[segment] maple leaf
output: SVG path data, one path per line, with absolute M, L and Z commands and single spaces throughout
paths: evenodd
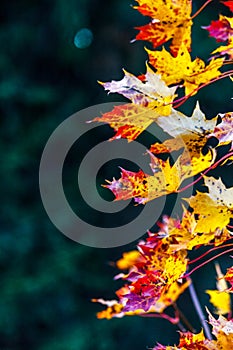
M 165 141 L 161 144 L 160 143 L 156 143 L 151 146 L 150 150 L 153 154 L 170 153 L 174 151 L 178 151 L 179 149 L 184 148 L 184 150 L 179 160 L 183 167 L 183 172 L 185 175 L 185 167 L 186 165 L 187 177 L 193 176 L 201 172 L 210 167 L 213 163 L 215 159 L 216 154 L 214 150 L 210 148 L 207 153 L 203 156 L 202 150 L 205 145 L 207 141 L 206 137 L 200 135 L 190 134 L 179 136 L 173 139 L 169 139 Z
M 107 309 L 97 313 L 97 318 L 100 319 L 110 319 L 114 317 L 118 317 L 119 318 L 123 317 L 124 314 L 122 313 L 123 305 L 121 304 L 116 300 L 105 300 L 101 298 L 99 299 L 92 299 L 92 302 L 97 302 L 107 306 Z
M 197 225 L 195 229 L 197 233 L 198 232 L 202 233 L 207 232 L 205 233 L 213 232 L 218 229 L 224 229 L 228 225 L 230 220 L 233 216 L 233 188 L 227 189 L 220 179 L 216 179 L 213 177 L 208 177 L 204 176 L 204 183 L 208 188 L 208 193 L 197 192 L 197 194 L 189 199 L 186 199 L 189 204 L 193 210 L 196 217 Z
M 166 241 L 168 245 L 167 252 L 172 255 L 173 254 L 180 250 L 191 250 L 197 246 L 210 244 L 209 243 L 214 241 L 214 245 L 219 245 L 231 237 L 229 231 L 225 229 L 221 230 L 216 230 L 212 232 L 201 234 L 198 232 L 196 230 L 197 223 L 195 219 L 194 213 L 192 213 L 183 207 L 183 215 L 181 220 L 174 219 L 170 217 L 166 218 L 167 217 L 163 218 L 162 224 L 162 228 L 158 233 L 159 237 L 160 236 L 166 237 Z M 165 238 L 162 240 L 165 241 Z
M 153 72 L 153 71 L 147 64 L 147 71 L 144 77 L 143 83 L 139 78 L 128 72 L 124 70 L 123 71 L 125 75 L 122 80 L 118 81 L 113 81 L 104 83 L 100 83 L 102 84 L 105 90 L 109 91 L 109 93 L 117 93 L 122 95 L 133 102 L 135 104 L 141 105 L 147 107 L 157 107 L 162 105 L 169 104 L 173 100 L 176 87 L 169 88 L 161 78 L 161 76 Z M 170 115 L 171 106 L 166 106 L 165 111 L 165 115 Z
M 180 156 L 175 163 L 171 166 L 168 158 L 166 161 L 154 157 L 150 152 L 151 160 L 150 166 L 154 175 L 149 175 L 140 170 L 139 172 L 132 172 L 121 168 L 121 176 L 119 180 L 107 181 L 109 185 L 103 185 L 112 191 L 115 196 L 115 200 L 126 200 L 132 198 L 139 204 L 144 204 L 149 201 L 162 196 L 165 195 L 176 192 L 183 180 L 191 176 L 200 171 L 200 163 L 205 169 L 212 161 L 212 157 L 209 153 L 205 156 L 203 156 L 203 161 L 194 158 L 193 163 L 185 156 Z
M 141 261 L 143 261 L 143 259 L 141 255 L 137 250 L 133 250 L 133 251 L 123 253 L 123 257 L 116 262 L 116 264 L 117 268 L 122 270 L 127 269 L 128 269 L 138 262 Z
M 164 346 L 160 344 L 154 347 L 152 350 L 163 350 L 161 349 L 168 350 L 211 350 L 209 349 L 215 350 L 215 348 L 207 346 L 209 345 L 209 344 L 204 335 L 203 331 L 199 332 L 201 333 L 195 334 L 194 334 L 190 332 L 179 332 L 180 336 L 180 341 L 178 346 Z
M 217 117 L 210 120 L 206 119 L 204 114 L 200 109 L 198 101 L 197 104 L 193 112 L 192 117 L 187 117 L 182 113 L 175 110 L 167 117 L 159 117 L 156 122 L 164 131 L 174 137 L 174 139 L 168 139 L 162 144 L 156 143 L 151 146 L 150 151 L 155 154 L 162 153 L 168 153 L 179 150 L 180 148 L 184 148 L 184 151 L 180 158 L 180 163 L 183 165 L 183 172 L 186 164 L 187 168 L 187 177 L 196 175 L 211 166 L 215 158 L 215 152 L 211 149 L 204 155 L 202 154 L 202 150 L 207 141 L 207 137 L 213 131 L 217 121 Z
M 124 280 L 128 280 L 130 283 L 127 287 L 126 291 L 121 292 L 117 294 L 120 298 L 122 304 L 124 305 L 123 312 L 133 312 L 137 310 L 141 310 L 141 312 L 161 312 L 184 291 L 187 285 L 179 290 L 174 291 L 175 285 L 172 285 L 185 273 L 187 266 L 187 261 L 186 257 L 187 253 L 185 250 L 181 250 L 171 255 L 168 250 L 169 246 L 167 241 L 160 238 L 159 235 L 148 233 L 149 237 L 144 241 L 140 241 L 138 245 L 138 249 L 145 262 L 137 261 L 127 275 L 120 274 L 117 278 L 120 277 Z M 171 297 L 169 302 L 169 296 Z
M 155 303 L 160 297 L 162 293 L 166 288 L 165 280 L 164 282 L 161 277 L 161 272 L 155 270 L 153 271 L 147 271 L 139 277 L 136 281 L 131 283 L 130 287 L 130 292 L 123 297 L 128 299 L 123 309 L 124 312 L 139 310 L 141 309 L 147 312 Z
M 209 322 L 213 328 L 212 331 L 213 335 L 218 339 L 215 341 L 211 341 L 216 345 L 216 349 L 220 349 L 225 350 L 231 349 L 233 344 L 233 321 L 232 319 L 228 320 L 224 317 L 221 314 L 217 320 L 211 315 L 211 314 L 207 309 L 207 311 L 209 315 Z
M 152 168 L 153 175 L 146 174 L 141 170 L 137 172 L 132 172 L 121 168 L 121 177 L 116 180 L 115 178 L 111 181 L 107 180 L 108 184 L 103 186 L 112 191 L 115 196 L 115 200 L 127 200 L 132 198 L 139 204 L 144 204 L 147 202 L 165 195 L 176 192 L 184 180 L 199 173 L 210 166 L 213 163 L 214 159 L 213 153 L 209 150 L 206 155 L 199 154 L 198 156 L 190 158 L 189 151 L 185 150 L 171 167 L 169 159 L 165 161 L 154 156 L 149 152 L 151 159 L 150 167 Z
M 152 123 L 160 116 L 168 116 L 171 112 L 171 103 L 175 97 L 174 92 L 175 94 L 176 87 L 168 88 L 159 75 L 156 74 L 147 66 L 147 72 L 145 76 L 145 82 L 130 74 L 125 71 L 125 77 L 120 81 L 113 81 L 109 83 L 103 83 L 104 88 L 109 91 L 119 93 L 131 100 L 134 103 L 117 106 L 115 106 L 113 110 L 104 114 L 100 117 L 95 118 L 93 121 L 104 122 L 108 123 L 116 132 L 115 136 L 110 140 L 121 138 L 126 138 L 130 141 L 134 140 Z
M 104 122 L 109 124 L 116 132 L 116 134 L 110 140 L 122 138 L 126 138 L 129 142 L 134 140 L 155 120 L 158 116 L 157 111 L 141 106 L 137 105 L 130 103 L 132 104 L 127 104 L 113 107 L 115 108 L 110 112 L 105 113 L 100 117 L 93 119 L 93 121 Z
M 230 113 L 220 114 L 219 115 L 221 118 L 221 122 L 216 126 L 215 127 L 212 133 L 209 134 L 208 137 L 214 136 L 215 137 L 219 140 L 220 144 L 225 144 L 233 141 L 233 112 L 228 112 Z
M 199 332 L 201 333 L 195 334 L 194 334 L 190 332 L 184 332 L 186 333 L 181 332 L 180 335 L 180 339 L 179 348 L 186 349 L 194 349 L 198 350 L 199 349 L 201 350 L 208 349 L 205 345 L 205 337 L 203 331 Z
M 224 62 L 223 58 L 212 59 L 208 65 L 205 64 L 204 61 L 197 57 L 193 62 L 189 53 L 186 46 L 182 43 L 180 46 L 178 53 L 176 57 L 174 57 L 164 48 L 160 51 L 155 51 L 147 50 L 149 57 L 149 61 L 151 65 L 155 68 L 158 74 L 161 74 L 163 80 L 169 85 L 178 84 L 182 82 L 185 89 L 185 95 L 193 95 L 197 92 L 200 85 L 210 82 L 213 79 L 217 78 L 221 73 L 219 70 Z
M 201 111 L 200 107 L 199 102 L 197 102 L 191 117 L 188 117 L 184 114 L 180 112 L 173 109 L 170 115 L 166 118 L 162 117 L 157 118 L 156 123 L 166 132 L 173 137 L 186 135 L 191 133 L 201 135 L 202 137 L 212 132 L 215 126 L 217 121 L 217 117 L 209 120 L 205 118 L 205 114 Z
M 228 291 L 232 293 L 233 291 L 233 267 L 229 267 L 231 268 L 228 268 L 226 274 L 224 275 L 224 279 L 230 283 L 231 284 L 231 288 L 228 289 Z
M 217 320 L 213 317 L 211 313 L 207 309 L 209 320 L 209 322 L 213 328 L 211 333 L 217 337 L 218 337 L 219 332 L 222 331 L 226 334 L 231 334 L 233 335 L 233 319 L 227 320 L 224 316 L 220 315 Z
M 217 290 L 206 290 L 206 292 L 210 297 L 210 301 L 212 305 L 216 308 L 216 313 L 220 315 L 228 314 L 229 313 L 231 309 L 230 304 L 230 297 L 228 293 L 226 292 L 221 292 Z
M 210 120 L 206 120 L 204 113 L 200 109 L 198 101 L 191 117 L 188 117 L 182 113 L 173 109 L 170 115 L 166 118 L 162 117 L 157 118 L 156 122 L 165 132 L 174 137 L 173 139 L 169 139 L 161 144 L 156 143 L 151 146 L 150 151 L 155 154 L 160 153 L 166 152 L 176 151 L 183 147 L 189 152 L 190 158 L 194 157 L 199 158 L 201 155 L 202 147 L 206 144 L 208 135 L 209 135 L 213 132 L 217 122 L 217 117 Z
M 134 281 L 127 287 L 130 289 L 130 293 L 123 295 L 127 300 L 123 310 L 124 312 L 133 311 L 140 309 L 152 312 L 160 310 L 167 306 L 168 301 L 167 297 L 168 297 L 169 288 L 181 277 L 186 270 L 187 266 L 186 252 L 184 250 L 178 252 L 172 256 L 167 255 L 167 260 L 164 256 L 166 253 L 162 252 L 163 260 L 158 262 L 157 258 L 153 259 L 153 256 L 149 257 L 144 270 L 138 270 L 138 272 L 133 272 L 132 276 L 129 274 L 127 278 Z M 178 297 L 179 293 L 175 295 Z M 163 308 L 161 304 L 161 303 L 163 303 Z
M 216 263 L 215 266 L 217 274 L 217 281 L 216 286 L 217 284 L 217 290 L 206 290 L 206 292 L 210 297 L 210 302 L 216 309 L 215 313 L 219 315 L 229 314 L 231 311 L 231 303 L 230 296 L 227 290 L 227 284 L 221 271 L 219 264 Z
M 215 233 L 212 232 L 204 235 L 200 235 L 195 232 L 196 225 L 196 221 L 194 217 L 194 214 L 184 209 L 182 220 L 175 224 L 177 225 L 171 224 L 174 222 L 172 218 L 169 218 L 170 224 L 170 228 L 168 231 L 168 236 L 167 240 L 169 245 L 169 249 L 168 251 L 172 254 L 177 251 L 183 249 L 188 250 L 192 250 L 196 246 L 207 244 L 215 238 Z
M 137 28 L 139 32 L 136 37 L 136 40 L 143 40 L 152 42 L 154 48 L 156 48 L 171 39 L 172 39 L 170 47 L 171 51 L 174 56 L 176 55 L 181 44 L 183 42 L 190 51 L 191 39 L 191 28 L 192 24 L 191 15 L 191 1 L 187 0 L 179 0 L 175 1 L 167 0 L 159 0 L 155 2 L 152 0 L 137 0 L 139 6 L 133 7 L 146 16 L 150 16 L 153 20 L 148 24 Z
M 219 47 L 211 53 L 212 55 L 215 54 L 213 57 L 224 56 L 226 55 L 230 57 L 229 58 L 233 59 L 233 37 L 230 37 L 230 38 L 227 45 L 225 46 L 221 46 Z
M 223 1 L 223 4 L 226 6 L 233 12 L 233 1 L 231 0 L 227 0 L 229 1 Z
M 219 20 L 215 21 L 212 21 L 210 25 L 208 26 L 204 26 L 201 28 L 208 30 L 210 36 L 215 38 L 217 42 L 223 41 L 227 41 L 233 34 L 233 18 L 229 18 L 225 16 L 221 15 L 220 14 Z
M 164 270 L 164 278 L 166 278 L 167 279 L 169 284 L 174 282 L 178 280 L 185 273 L 187 266 L 187 260 L 185 260 L 185 258 L 187 254 L 186 250 L 182 249 L 184 250 L 179 250 L 176 254 L 170 255 L 166 261 L 165 267 Z
M 160 298 L 146 311 L 142 309 L 136 309 L 132 311 L 123 311 L 123 309 L 127 299 L 125 297 L 126 294 L 129 293 L 129 288 L 123 287 L 115 293 L 120 296 L 120 301 L 114 300 L 105 300 L 101 298 L 99 299 L 92 299 L 92 302 L 97 302 L 103 305 L 105 305 L 108 307 L 106 309 L 97 313 L 97 318 L 102 319 L 121 318 L 125 316 L 141 315 L 153 313 L 161 313 L 168 307 L 173 304 L 186 289 L 191 282 L 187 281 L 185 283 L 181 283 L 175 282 L 170 286 L 166 292 L 162 294 Z
M 191 281 L 187 281 L 184 283 L 178 283 L 176 280 L 175 282 L 171 284 L 167 291 L 165 291 L 152 307 L 149 310 L 150 313 L 154 312 L 161 313 L 169 306 L 173 304 L 186 289 L 189 286 L 190 282 Z

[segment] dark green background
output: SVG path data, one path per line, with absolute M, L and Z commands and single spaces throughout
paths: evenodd
M 131 8 L 132 1 L 120 0 L 101 1 L 93 0 L 11 0 L 2 0 L 1 5 L 0 35 L 1 49 L 0 55 L 1 163 L 1 191 L 2 205 L 0 243 L 0 267 L 1 275 L 0 298 L 0 350 L 40 349 L 45 350 L 113 350 L 144 349 L 148 346 L 152 347 L 156 341 L 173 344 L 177 339 L 176 329 L 164 320 L 135 317 L 98 321 L 94 314 L 102 308 L 90 302 L 93 297 L 114 298 L 114 290 L 120 286 L 120 282 L 113 282 L 112 278 L 116 271 L 109 263 L 120 257 L 122 251 L 132 249 L 135 244 L 113 249 L 97 249 L 85 247 L 71 241 L 60 233 L 49 220 L 41 203 L 38 185 L 38 172 L 40 157 L 46 142 L 52 132 L 62 121 L 73 113 L 91 105 L 113 101 L 124 101 L 120 97 L 112 95 L 108 96 L 98 84 L 97 80 L 107 81 L 122 78 L 122 67 L 137 75 L 144 72 L 146 55 L 141 42 L 130 44 L 136 33 L 133 27 L 148 21 Z M 190 113 L 197 97 L 202 107 L 209 117 L 232 108 L 232 86 L 225 80 L 205 89 L 182 108 Z M 218 6 L 216 2 L 203 12 L 194 28 L 193 42 L 196 55 L 206 58 L 216 44 L 200 26 L 209 24 L 211 18 L 217 19 Z M 214 268 L 212 264 L 195 275 L 201 300 L 206 303 L 208 298 L 204 294 L 205 288 L 214 288 L 214 278 L 207 281 L 210 274 L 214 275 Z M 74 37 L 77 31 L 86 27 L 93 31 L 94 41 L 87 49 L 78 49 L 74 44 Z M 79 206 L 79 197 L 75 189 L 74 169 L 75 155 L 67 164 L 66 181 L 71 200 Z M 188 316 L 198 329 L 199 326 L 188 296 L 183 295 L 183 306 Z M 113 135 L 109 127 L 105 127 L 100 133 L 104 137 Z M 107 171 L 112 176 L 119 174 L 116 164 Z M 83 147 L 87 146 L 92 136 L 83 141 Z M 196 1 L 193 8 L 197 8 L 204 2 Z M 110 177 L 102 174 L 103 178 Z

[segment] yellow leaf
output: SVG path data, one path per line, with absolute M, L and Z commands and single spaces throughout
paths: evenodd
M 186 281 L 186 282 L 182 284 L 177 282 L 174 282 L 165 293 L 163 293 L 159 299 L 156 302 L 154 306 L 153 305 L 149 311 L 150 312 L 156 312 L 161 313 L 169 306 L 173 304 L 186 289 L 189 286 L 190 282 L 191 281 Z
M 210 149 L 208 151 L 204 156 L 199 150 L 199 154 L 195 154 L 197 151 L 195 146 L 198 144 L 194 143 L 194 146 L 192 151 L 187 150 L 186 148 L 180 158 L 180 162 L 182 166 L 182 176 L 181 174 L 182 180 L 183 180 L 192 176 L 194 176 L 208 168 L 212 165 L 215 159 L 216 153 L 214 150 Z
M 216 290 L 206 290 L 206 292 L 210 297 L 210 301 L 216 309 L 216 313 L 219 315 L 221 315 L 228 314 L 230 311 L 231 310 L 230 297 L 229 293 Z
M 207 66 L 204 61 L 197 57 L 193 62 L 186 46 L 182 44 L 179 49 L 177 57 L 173 57 L 164 47 L 161 51 L 155 51 L 147 50 L 149 57 L 149 61 L 153 67 L 157 70 L 157 73 L 161 75 L 164 81 L 169 85 L 177 84 L 183 82 L 185 89 L 185 95 L 194 95 L 197 91 L 200 85 L 210 82 L 213 79 L 217 78 L 221 73 L 219 70 L 223 63 L 224 59 L 222 58 L 213 59 Z
M 133 250 L 133 251 L 123 253 L 123 257 L 116 262 L 116 266 L 120 269 L 122 270 L 131 268 L 134 264 L 142 259 L 142 255 L 137 250 Z
M 168 284 L 173 283 L 179 279 L 185 272 L 187 267 L 187 261 L 186 257 L 187 255 L 187 251 L 185 250 L 180 250 L 174 255 L 169 256 L 166 262 L 164 270 L 164 277 L 168 280 Z
M 196 246 L 209 244 L 215 237 L 215 233 L 214 232 L 210 232 L 200 235 L 199 234 L 193 235 L 193 236 L 187 244 L 187 249 L 190 250 L 191 250 Z
M 109 184 L 104 186 L 111 190 L 114 194 L 117 200 L 125 200 L 130 198 L 134 198 L 137 203 L 142 203 L 144 204 L 149 201 L 159 197 L 176 191 L 180 184 L 181 175 L 181 171 L 179 161 L 172 166 L 170 165 L 169 160 L 164 161 L 155 157 L 151 154 L 151 161 L 150 165 L 154 175 L 149 175 L 140 170 L 138 173 L 132 172 L 122 169 L 121 178 L 117 180 L 113 179 L 113 181 L 108 181 Z
M 226 206 L 222 206 L 216 205 L 216 203 L 211 199 L 207 193 L 202 193 L 198 192 L 195 196 L 191 197 L 188 201 L 191 207 L 192 207 L 197 218 L 196 232 L 200 232 L 201 233 L 205 232 L 207 233 L 215 231 L 217 228 L 222 229 L 229 223 L 232 213 Z
M 213 232 L 218 229 L 224 229 L 228 225 L 230 220 L 233 216 L 233 189 L 227 189 L 220 179 L 216 179 L 213 177 L 208 177 L 204 176 L 204 181 L 209 190 L 209 193 L 203 193 L 199 192 L 194 196 L 187 200 L 190 205 L 193 209 L 196 216 L 197 225 L 194 231 L 202 233 L 207 232 L 205 233 Z
M 227 290 L 228 287 L 220 268 L 219 264 L 215 262 L 215 267 L 217 275 L 217 280 L 216 284 L 217 286 L 217 290 L 206 290 L 206 292 L 210 297 L 210 301 L 212 304 L 216 309 L 216 313 L 219 315 L 229 314 L 231 311 L 231 301 L 229 293 Z

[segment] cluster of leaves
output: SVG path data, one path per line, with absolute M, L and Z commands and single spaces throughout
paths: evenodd
M 201 110 L 198 102 L 190 118 L 179 111 L 178 107 L 202 88 L 222 78 L 231 77 L 233 70 L 225 70 L 227 66 L 233 62 L 233 18 L 220 15 L 218 20 L 203 28 L 209 31 L 209 35 L 226 44 L 219 47 L 211 53 L 207 64 L 199 57 L 192 59 L 191 31 L 193 20 L 202 9 L 192 16 L 192 1 L 188 0 L 137 0 L 138 5 L 134 7 L 144 15 L 151 18 L 149 23 L 138 28 L 137 40 L 144 40 L 152 43 L 153 49 L 146 49 L 148 56 L 145 75 L 135 76 L 125 70 L 123 80 L 101 83 L 109 93 L 118 93 L 127 98 L 130 102 L 116 107 L 111 111 L 93 120 L 107 123 L 117 132 L 112 139 L 126 138 L 129 142 L 134 140 L 152 123 L 156 123 L 169 137 L 162 143 L 157 142 L 149 148 L 151 174 L 145 174 L 142 170 L 135 172 L 122 169 L 120 179 L 109 181 L 105 186 L 113 192 L 117 200 L 133 199 L 137 204 L 144 204 L 161 196 L 184 191 L 198 181 L 203 181 L 203 191 L 196 191 L 194 195 L 184 201 L 188 206 L 183 205 L 183 216 L 179 219 L 165 216 L 158 225 L 159 229 L 157 233 L 148 232 L 148 237 L 138 243 L 137 250 L 126 253 L 116 264 L 118 268 L 125 271 L 115 277 L 124 281 L 124 286 L 116 292 L 118 299 L 109 301 L 98 299 L 93 299 L 107 306 L 106 310 L 98 313 L 98 318 L 121 317 L 127 315 L 159 315 L 174 323 L 178 322 L 179 314 L 172 318 L 163 311 L 169 306 L 174 306 L 177 299 L 191 283 L 190 276 L 192 271 L 186 272 L 191 262 L 188 255 L 190 250 L 206 245 L 213 245 L 213 250 L 233 245 L 224 243 L 232 238 L 233 200 L 233 188 L 227 188 L 221 179 L 207 175 L 210 170 L 232 161 L 233 157 L 233 112 L 221 113 L 208 120 Z M 180 344 L 174 347 L 158 345 L 153 349 L 229 349 L 233 343 L 233 319 L 226 320 L 222 315 L 230 313 L 230 295 L 232 288 L 227 287 L 227 280 L 232 285 L 233 268 L 229 268 L 225 276 L 221 275 L 219 268 L 217 290 L 207 292 L 220 317 L 217 321 L 210 313 L 209 321 L 213 328 L 212 333 L 218 340 L 205 339 L 204 334 L 181 333 Z M 224 1 L 223 3 L 233 12 L 233 1 Z M 180 154 L 174 162 L 172 156 L 178 150 Z M 182 188 L 182 182 L 190 178 L 189 184 Z M 207 146 L 214 138 L 215 146 Z M 226 151 L 224 155 L 219 156 L 223 147 Z M 198 174 L 196 180 L 191 179 Z
M 216 340 L 212 340 L 206 339 L 202 331 L 198 334 L 194 334 L 190 332 L 180 333 L 180 341 L 178 346 L 171 346 L 167 347 L 159 344 L 152 349 L 155 350 L 176 350 L 185 349 L 194 350 L 192 349 L 207 350 L 231 349 L 233 340 L 233 320 L 227 320 L 224 316 L 219 316 L 218 321 L 213 317 L 209 311 L 209 322 L 212 327 L 212 333 L 216 338 Z

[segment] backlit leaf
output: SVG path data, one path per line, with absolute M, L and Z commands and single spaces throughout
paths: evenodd
M 199 192 L 194 196 L 187 200 L 190 205 L 193 209 L 197 222 L 196 231 L 201 233 L 206 232 L 206 233 L 213 232 L 217 229 L 224 229 L 228 225 L 230 220 L 233 216 L 233 188 L 227 189 L 220 179 L 216 179 L 213 177 L 206 177 L 205 175 L 204 180 L 205 184 L 208 188 L 209 193 L 203 193 Z
M 209 31 L 209 35 L 215 38 L 217 42 L 223 41 L 227 41 L 233 34 L 233 18 L 230 18 L 220 15 L 219 20 L 215 21 L 212 21 L 210 25 L 202 28 L 207 30 Z
M 182 84 L 185 88 L 185 95 L 193 95 L 197 92 L 200 85 L 210 82 L 213 79 L 217 78 L 222 73 L 218 70 L 220 69 L 223 63 L 223 58 L 212 59 L 207 66 L 199 57 L 192 61 L 191 57 L 188 51 L 186 46 L 182 44 L 179 49 L 178 53 L 176 57 L 174 57 L 164 48 L 160 51 L 155 51 L 147 50 L 149 57 L 149 61 L 156 70 L 158 74 L 161 74 L 162 78 L 167 85 L 173 85 Z
M 172 39 L 170 47 L 172 53 L 175 57 L 182 42 L 184 43 L 186 47 L 190 50 L 191 42 L 191 28 L 192 24 L 191 15 L 191 0 L 178 0 L 174 1 L 170 0 L 160 0 L 156 1 L 150 0 L 137 0 L 139 6 L 134 7 L 145 16 L 150 16 L 153 20 L 148 24 L 135 28 L 140 30 L 135 40 L 143 40 L 151 42 L 154 48 L 156 48 L 171 39 Z

